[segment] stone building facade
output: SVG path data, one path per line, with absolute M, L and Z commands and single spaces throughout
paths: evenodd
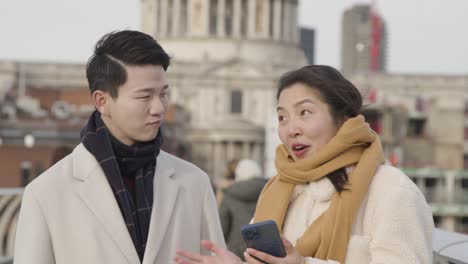
M 192 147 L 192 161 L 206 171 L 216 181 L 220 180 L 225 174 L 227 162 L 233 159 L 250 158 L 263 164 L 270 156 L 265 157 L 265 129 L 271 121 L 270 114 L 275 112 L 275 91 L 276 81 L 282 73 L 306 64 L 305 54 L 299 47 L 299 30 L 297 20 L 298 1 L 293 0 L 142 0 L 142 30 L 154 36 L 170 54 L 174 61 L 168 73 L 171 86 L 171 100 L 185 108 L 190 114 L 189 128 L 186 135 Z

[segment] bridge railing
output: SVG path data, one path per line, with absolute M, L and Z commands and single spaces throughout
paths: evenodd
M 0 188 L 0 264 L 12 264 L 13 262 L 14 241 L 16 230 L 16 225 L 19 211 L 23 188 Z M 434 231 L 433 242 L 433 250 L 434 264 L 468 264 L 468 235 L 452 232 L 451 232 L 436 228 Z

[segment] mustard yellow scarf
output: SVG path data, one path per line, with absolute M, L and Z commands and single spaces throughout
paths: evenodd
M 283 144 L 277 147 L 275 165 L 279 174 L 270 180 L 263 190 L 258 202 L 254 217 L 254 221 L 274 220 L 282 232 L 284 220 L 295 185 L 316 181 L 336 170 L 356 163 L 356 166 L 349 176 L 345 191 L 333 194 L 330 206 L 317 220 L 312 223 L 297 242 L 295 246 L 302 256 L 309 256 L 325 260 L 329 259 L 344 263 L 348 244 L 356 214 L 365 195 L 378 166 L 383 162 L 383 154 L 381 144 L 378 137 L 365 121 L 362 115 L 346 120 L 335 136 L 328 142 L 326 146 L 313 156 L 303 160 L 294 161 L 289 154 L 287 149 Z

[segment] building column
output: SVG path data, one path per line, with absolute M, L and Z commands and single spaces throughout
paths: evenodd
M 268 0 L 260 0 L 263 1 L 263 16 L 261 22 L 263 31 L 261 32 L 261 36 L 264 38 L 269 38 L 269 32 L 270 24 L 269 26 L 270 18 L 270 8 L 273 8 L 271 7 L 270 6 L 270 1 Z
M 291 21 L 291 3 L 287 0 L 285 0 L 283 3 L 283 11 L 282 32 L 282 37 L 281 37 L 283 41 L 288 42 L 290 41 L 291 29 L 291 25 L 290 27 Z
M 213 175 L 212 175 L 215 180 L 215 183 L 216 181 L 222 178 L 222 165 L 223 167 L 222 157 L 223 151 L 221 142 L 214 142 L 213 145 L 213 158 L 212 156 L 213 167 L 212 172 L 213 170 Z
M 190 35 L 195 36 L 208 36 L 209 30 L 208 31 L 209 21 L 209 0 L 189 0 L 189 13 L 188 11 L 189 18 L 189 29 Z
M 173 2 L 172 15 L 171 20 L 172 18 L 172 32 L 170 32 L 171 36 L 176 37 L 180 35 L 180 16 L 182 15 L 181 12 L 181 5 L 180 1 L 182 0 L 171 0 L 175 2 Z
M 456 232 L 456 218 L 457 217 L 449 215 L 451 216 L 441 216 L 441 221 L 440 228 L 446 230 L 454 232 Z
M 298 4 L 297 2 L 291 4 L 291 11 L 292 15 L 291 24 L 291 42 L 298 44 L 300 40 L 299 39 L 298 17 Z
M 233 37 L 236 38 L 240 38 L 241 20 L 241 0 L 233 0 L 233 18 L 232 27 Z
M 251 157 L 250 142 L 246 141 L 242 143 L 242 158 L 245 159 L 250 159 Z
M 217 36 L 219 37 L 223 37 L 226 35 L 225 30 L 225 8 L 226 10 L 225 0 L 218 0 L 218 4 L 217 9 L 218 7 L 217 14 L 218 17 L 217 22 Z
M 159 18 L 160 25 L 159 32 L 160 30 L 159 35 L 164 37 L 167 36 L 168 26 L 168 12 L 167 14 L 168 8 L 168 1 L 170 0 L 160 0 L 160 6 L 159 6 L 161 10 L 160 11 L 161 16 Z
M 282 2 L 285 0 L 275 0 L 274 3 L 273 8 L 274 8 L 273 12 L 274 16 L 273 23 L 274 23 L 273 28 L 273 39 L 275 40 L 279 40 L 281 39 L 282 27 L 282 19 L 283 21 L 282 14 Z
M 254 142 L 253 147 L 251 158 L 257 161 L 261 164 L 262 161 L 261 156 L 261 144 L 258 142 Z
M 236 157 L 235 152 L 235 147 L 234 142 L 230 141 L 229 140 L 227 144 L 226 157 L 227 159 L 225 160 L 229 161 L 235 158 L 237 158 L 239 157 Z
M 153 36 L 157 36 L 158 32 L 158 25 L 159 25 L 158 21 L 159 17 L 157 16 L 158 12 L 158 0 L 144 0 L 141 5 L 142 23 L 142 28 L 143 32 L 145 32 Z
M 248 11 L 247 32 L 247 36 L 251 38 L 256 36 L 255 30 L 256 10 L 256 2 L 260 0 L 248 0 L 248 4 L 247 7 Z

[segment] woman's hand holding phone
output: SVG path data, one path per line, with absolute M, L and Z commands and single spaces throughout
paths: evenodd
M 248 248 L 244 254 L 245 260 L 246 258 L 247 263 L 252 264 L 263 264 L 261 261 L 265 263 L 274 264 L 303 264 L 303 258 L 291 243 L 286 239 L 282 236 L 282 241 L 285 249 L 287 253 L 286 257 L 280 258 L 270 255 L 252 248 Z

